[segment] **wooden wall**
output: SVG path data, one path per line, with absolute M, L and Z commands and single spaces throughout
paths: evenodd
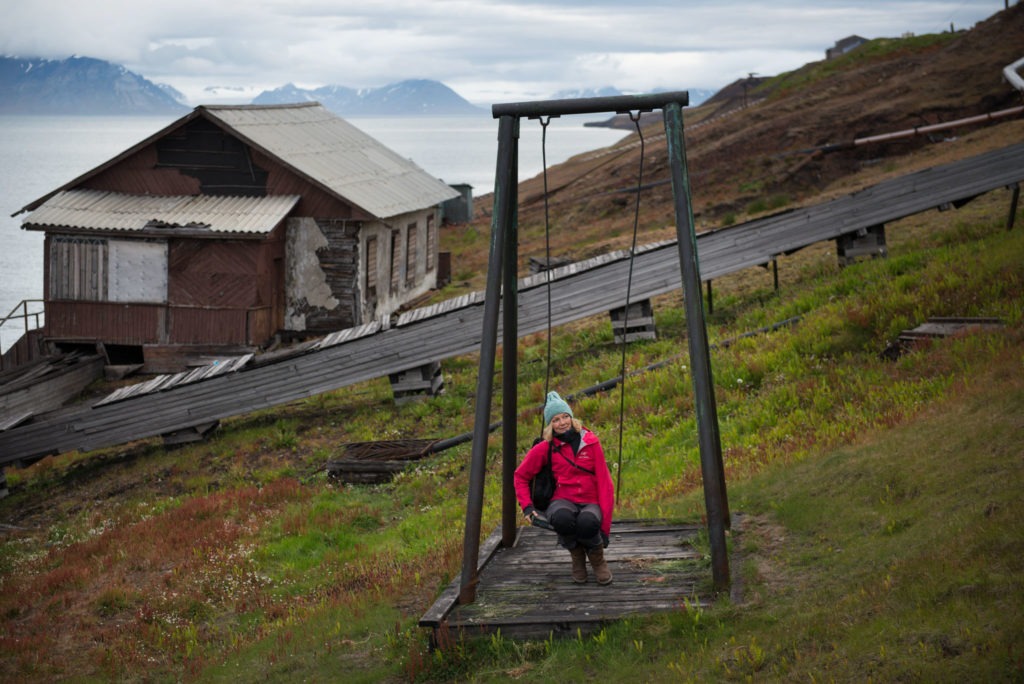
M 46 301 L 46 335 L 49 339 L 67 341 L 102 341 L 114 344 L 137 345 L 166 341 L 166 306 L 159 304 L 135 304 L 65 300 Z
M 333 310 L 320 309 L 306 314 L 306 329 L 315 332 L 333 331 L 356 326 L 359 321 L 359 302 L 358 280 L 359 254 L 359 224 L 340 220 L 318 220 L 316 224 L 327 240 L 327 246 L 317 252 L 317 257 L 332 295 L 338 302 Z

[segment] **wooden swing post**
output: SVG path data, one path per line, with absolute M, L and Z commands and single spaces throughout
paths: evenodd
M 516 261 L 511 262 L 511 268 L 505 264 L 505 249 L 509 238 L 506 238 L 508 232 L 514 245 L 517 192 L 517 157 L 519 122 L 515 116 L 503 116 L 499 121 L 498 149 L 465 526 L 459 603 L 472 603 L 476 596 L 490 410 L 493 396 L 493 379 L 497 349 L 499 307 L 501 303 L 502 272 L 511 271 L 512 292 L 508 293 L 514 303 Z M 512 452 L 510 467 L 507 454 L 503 463 L 503 490 L 511 489 L 515 465 L 515 384 L 505 381 L 504 385 L 513 384 L 512 401 L 507 400 L 508 390 L 505 391 L 504 415 L 508 416 L 511 409 L 513 420 L 503 422 L 503 435 L 512 432 Z M 506 363 L 510 346 L 515 355 L 515 337 L 512 345 L 504 345 Z M 515 306 L 507 307 L 515 319 Z M 503 438 L 503 449 L 507 450 L 509 442 Z M 509 525 L 503 514 L 503 529 Z
M 680 103 L 668 102 L 663 110 L 675 204 L 675 213 L 687 325 L 692 382 L 694 387 L 700 457 L 712 563 L 713 582 L 717 590 L 723 590 L 729 585 L 730 577 L 724 531 L 730 526 L 716 405 L 710 362 L 710 355 L 703 306 L 696 241 L 696 233 L 690 200 L 690 190 L 686 160 L 682 112 Z

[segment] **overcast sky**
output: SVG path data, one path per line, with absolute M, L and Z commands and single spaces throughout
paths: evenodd
M 442 81 L 471 102 L 483 104 L 548 98 L 560 90 L 612 86 L 631 94 L 656 89 L 717 89 L 749 73 L 771 76 L 823 58 L 825 49 L 848 35 L 876 38 L 967 28 L 1003 9 L 1004 0 L 467 0 L 5 0 L 0 29 L 0 54 L 22 57 L 64 58 L 73 55 L 95 57 L 123 65 L 154 82 L 172 85 L 186 96 L 189 104 L 249 102 L 257 93 L 290 83 L 309 88 L 332 84 L 365 89 L 416 77 Z

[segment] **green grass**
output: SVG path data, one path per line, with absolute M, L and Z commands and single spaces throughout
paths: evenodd
M 754 89 L 755 94 L 763 91 L 772 92 L 774 97 L 782 97 L 796 90 L 804 89 L 817 82 L 827 79 L 856 65 L 868 64 L 886 59 L 900 53 L 915 54 L 925 54 L 956 39 L 956 33 L 942 33 L 896 38 L 879 38 L 868 41 L 852 51 L 831 59 L 814 62 L 800 68 L 765 80 Z
M 752 478 L 732 482 L 729 503 L 736 515 L 731 562 L 738 595 L 706 610 L 685 607 L 676 613 L 616 624 L 595 637 L 555 643 L 514 643 L 499 637 L 463 644 L 424 670 L 425 679 L 452 681 L 584 681 L 596 677 L 616 681 L 1019 681 L 1024 671 L 1021 636 L 1024 632 L 1024 537 L 1019 522 L 1024 512 L 1024 468 L 1019 447 L 1024 431 L 1024 356 L 1014 348 L 991 360 L 983 375 L 896 429 L 867 431 L 854 445 L 771 466 Z M 700 506 L 692 494 L 663 500 L 660 505 L 675 510 Z M 987 388 L 997 384 L 1001 390 L 994 396 Z
M 169 451 L 151 443 L 47 459 L 11 476 L 12 495 L 0 503 L 0 513 L 49 509 L 47 523 L 10 531 L 0 544 L 0 673 L 20 681 L 332 681 L 539 681 L 605 679 L 632 681 L 804 680 L 811 681 L 1013 681 L 1022 675 L 1021 503 L 1024 378 L 1024 233 L 1005 230 L 1005 194 L 994 193 L 955 214 L 940 214 L 924 228 L 890 230 L 890 257 L 839 269 L 828 249 L 782 259 L 782 290 L 772 292 L 759 268 L 716 283 L 715 312 L 708 317 L 715 387 L 731 506 L 738 526 L 729 540 L 736 599 L 614 625 L 594 637 L 543 642 L 458 638 L 431 652 L 417 620 L 460 569 L 469 449 L 467 443 L 418 462 L 388 485 L 355 486 L 332 483 L 319 468 L 352 440 L 449 437 L 472 430 L 477 364 L 475 355 L 445 362 L 446 396 L 395 408 L 385 379 L 224 422 L 207 442 Z M 655 302 L 659 339 L 629 346 L 627 371 L 670 358 L 673 363 L 627 381 L 619 516 L 701 517 L 703 509 L 684 316 L 677 292 Z M 550 384 L 566 395 L 620 374 L 620 353 L 604 316 L 554 331 Z M 939 315 L 1001 317 L 1004 330 L 943 339 L 889 362 L 878 355 L 900 331 Z M 523 339 L 519 357 L 520 446 L 525 450 L 536 432 L 547 367 L 544 334 Z M 578 399 L 573 408 L 602 436 L 614 469 L 618 469 L 619 392 Z M 483 526 L 487 532 L 500 520 L 497 436 L 489 451 Z M 777 331 L 741 338 L 742 333 L 796 317 Z

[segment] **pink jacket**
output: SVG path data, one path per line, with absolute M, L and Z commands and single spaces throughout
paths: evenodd
M 553 498 L 567 500 L 577 504 L 596 503 L 600 506 L 602 515 L 601 530 L 606 535 L 610 534 L 614 501 L 614 487 L 602 447 L 596 435 L 585 428 L 581 431 L 581 444 L 579 453 L 574 455 L 571 446 L 555 438 L 551 456 L 554 475 L 557 483 Z M 532 504 L 529 483 L 547 460 L 549 447 L 547 441 L 541 441 L 527 452 L 514 474 L 514 485 L 517 499 L 521 509 Z M 594 476 L 573 466 L 567 459 L 571 459 L 584 468 L 595 472 Z

